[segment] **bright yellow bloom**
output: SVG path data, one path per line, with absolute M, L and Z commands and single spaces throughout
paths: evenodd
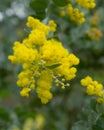
M 92 82 L 92 78 L 89 76 L 87 76 L 87 77 L 81 80 L 81 85 L 84 86 L 88 86 L 90 82 L 91 83 Z
M 28 97 L 29 96 L 29 92 L 32 90 L 29 88 L 23 88 L 20 93 L 21 96 L 25 96 Z
M 18 78 L 17 85 L 21 87 L 27 87 L 27 86 L 31 88 L 32 90 L 35 86 L 35 80 L 33 76 L 33 72 L 31 70 L 27 69 L 26 70 L 19 73 Z
M 19 42 L 15 42 L 13 49 L 14 53 L 13 55 L 8 56 L 12 63 L 17 63 L 22 64 L 23 69 L 24 70 L 19 73 L 18 78 L 17 85 L 22 89 L 20 93 L 23 96 L 29 96 L 29 92 L 33 90 L 35 90 L 42 103 L 46 103 L 50 100 L 52 99 L 52 94 L 50 90 L 51 90 L 52 86 L 52 82 L 57 80 L 58 82 L 55 84 L 61 85 L 62 89 L 70 85 L 68 84 L 64 84 L 65 80 L 69 80 L 73 79 L 76 75 L 76 73 L 77 69 L 73 66 L 78 64 L 79 63 L 79 59 L 73 54 L 69 53 L 68 50 L 63 47 L 62 43 L 52 38 L 49 41 L 47 37 L 51 30 L 53 33 L 56 29 L 56 25 L 55 23 L 52 19 L 47 26 L 39 21 L 39 20 L 29 16 L 28 19 L 27 26 L 32 28 L 28 37 L 24 39 L 21 43 Z M 64 80 L 59 80 L 64 77 Z
M 56 31 L 56 27 L 57 27 L 56 23 L 52 20 L 49 21 L 50 31 L 51 29 L 54 33 Z
M 48 62 L 46 63 L 49 65 L 50 64 L 51 65 L 53 63 L 58 63 L 62 60 L 60 59 L 64 59 L 63 58 L 68 56 L 68 50 L 63 47 L 61 42 L 54 40 L 56 39 L 50 39 L 52 40 L 47 40 L 44 45 L 45 46 L 42 46 L 40 51 L 41 51 L 42 60 L 43 59 Z
M 28 39 L 30 44 L 31 42 L 32 46 L 36 45 L 40 45 L 44 44 L 45 40 L 46 42 L 46 37 L 45 32 L 41 30 L 35 29 L 34 31 L 33 29 L 29 35 L 29 38 Z
M 37 29 L 43 31 L 47 35 L 49 30 L 51 29 L 49 28 L 50 27 L 40 22 L 40 20 L 37 19 L 34 19 L 33 17 L 29 16 L 28 19 L 27 23 L 26 23 L 27 27 L 31 27 L 34 30 Z M 44 30 L 44 31 L 43 30 Z
M 89 76 L 85 77 L 85 78 L 81 80 L 81 85 L 85 87 L 86 87 L 86 93 L 90 95 L 96 95 L 98 97 L 97 100 L 100 104 L 101 103 L 104 102 L 104 92 L 103 85 L 99 83 L 98 82 L 93 80 L 90 76 Z
M 86 9 L 94 8 L 96 5 L 94 0 L 76 0 L 77 3 L 82 7 Z
M 96 5 L 95 1 L 93 0 L 73 0 L 75 1 L 69 0 L 69 2 L 66 6 L 61 8 L 59 7 L 60 12 L 60 16 L 63 16 L 61 17 L 68 15 L 72 21 L 76 22 L 77 24 L 81 24 L 85 22 L 85 20 L 84 13 L 82 12 L 80 12 L 79 8 L 73 8 L 73 2 L 77 2 L 75 4 L 77 3 L 80 7 L 82 7 L 86 9 L 90 9 L 95 7 Z
M 45 70 L 41 72 L 41 74 L 40 78 L 37 83 L 38 87 L 36 90 L 37 93 L 39 98 L 40 98 L 42 103 L 46 103 L 52 98 L 52 94 L 51 94 L 50 90 L 52 87 L 52 77 L 51 73 L 50 73 L 46 70 Z
M 23 44 L 19 42 L 15 42 L 14 45 L 13 49 L 14 53 L 13 57 L 11 54 L 8 58 L 13 62 L 11 63 L 22 63 L 26 62 L 29 63 L 27 62 L 32 63 L 35 59 L 37 54 L 37 50 L 36 49 L 28 48 Z
M 80 12 L 78 8 L 73 8 L 71 4 L 68 4 L 66 8 L 67 10 L 67 14 L 71 17 L 69 18 L 79 24 L 83 24 L 81 23 L 85 22 L 84 13 Z

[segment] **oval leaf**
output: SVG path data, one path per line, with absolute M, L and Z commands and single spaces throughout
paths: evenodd
M 62 64 L 60 63 L 56 63 L 50 66 L 45 66 L 50 69 L 54 69 L 60 66 Z

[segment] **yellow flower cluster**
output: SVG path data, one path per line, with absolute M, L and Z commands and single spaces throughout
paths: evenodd
M 84 8 L 87 9 L 94 8 L 96 5 L 94 0 L 76 0 L 76 1 L 78 4 L 79 5 Z
M 93 80 L 90 76 L 89 76 L 85 77 L 85 78 L 81 80 L 81 85 L 87 87 L 87 91 L 86 89 L 87 94 L 92 95 L 96 95 L 97 96 L 97 100 L 99 103 L 103 103 L 104 101 L 104 92 L 103 85 L 99 83 L 98 82 Z
M 75 23 L 81 24 L 85 22 L 85 17 L 83 12 L 79 12 L 81 11 L 77 8 L 74 8 L 71 2 L 72 2 L 74 1 L 69 1 L 68 5 L 67 5 L 64 7 L 60 8 L 60 16 L 64 17 L 64 16 L 68 15 L 72 21 L 77 22 Z M 94 0 L 75 0 L 76 3 L 80 6 L 86 9 L 94 8 L 96 5 Z
M 37 82 L 37 86 L 38 84 L 37 91 L 36 89 L 39 98 L 40 98 L 42 103 L 47 103 L 49 99 L 50 100 L 52 97 L 52 92 L 51 94 L 50 90 L 52 86 L 52 74 L 46 70 L 43 70 L 41 73 L 39 80 Z
M 95 41 L 99 41 L 100 39 L 103 35 L 101 30 L 97 28 L 90 28 L 92 29 L 86 32 L 87 35 L 90 39 Z
M 69 84 L 64 84 L 65 80 L 69 80 L 73 79 L 76 75 L 76 68 L 72 66 L 77 64 L 79 63 L 79 59 L 73 54 L 69 53 L 68 50 L 63 47 L 62 43 L 52 38 L 48 39 L 49 37 L 50 32 L 55 32 L 56 28 L 56 24 L 52 20 L 46 25 L 39 21 L 39 20 L 29 16 L 28 19 L 26 26 L 31 28 L 31 30 L 27 38 L 24 39 L 21 43 L 17 41 L 17 42 L 14 43 L 14 47 L 13 48 L 14 54 L 7 57 L 11 60 L 12 63 L 17 63 L 22 64 L 23 70 L 23 71 L 19 73 L 18 78 L 17 85 L 21 87 L 22 91 L 21 89 L 20 95 L 28 97 L 30 92 L 33 90 L 36 90 L 36 92 L 42 103 L 47 103 L 52 97 L 52 93 L 49 91 L 52 87 L 52 82 L 57 80 L 56 84 L 60 86 L 61 85 L 63 89 L 65 86 L 69 86 Z M 61 80 L 59 79 L 65 79 L 63 80 L 59 81 Z
M 85 21 L 84 14 L 83 12 L 80 12 L 78 8 L 73 8 L 71 4 L 68 4 L 66 8 L 67 10 L 67 14 L 71 17 L 69 18 L 79 24 L 81 24 Z

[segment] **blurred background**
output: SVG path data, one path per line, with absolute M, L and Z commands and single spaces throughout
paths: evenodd
M 49 1 L 45 0 L 44 1 L 40 0 L 4 0 L 0 2 L 0 130 L 104 130 L 104 124 L 103 126 L 104 117 L 103 113 L 103 117 L 97 120 L 98 121 L 97 125 L 92 123 L 94 119 L 98 118 L 99 113 L 104 112 L 104 105 L 96 107 L 97 114 L 95 111 L 95 106 L 96 102 L 85 94 L 85 90 L 81 87 L 80 83 L 80 79 L 88 75 L 92 76 L 96 80 L 104 84 L 104 12 L 104 0 L 96 0 L 97 5 L 94 9 L 88 10 L 82 10 L 85 14 L 86 22 L 81 25 L 75 24 L 77 23 L 72 22 L 68 16 L 63 16 L 65 17 L 60 16 L 60 11 L 58 7 L 59 2 L 54 0 L 54 3 L 49 4 Z M 14 41 L 18 40 L 20 41 L 28 34 L 25 24 L 27 20 L 28 14 L 38 18 L 42 20 L 45 18 L 53 19 L 57 24 L 57 31 L 55 34 L 55 38 L 59 39 L 63 44 L 69 51 L 74 53 L 76 56 L 80 58 L 80 63 L 77 68 L 78 70 L 77 77 L 70 82 L 71 86 L 63 90 L 56 88 L 53 89 L 53 99 L 47 104 L 43 106 L 35 93 L 32 93 L 29 98 L 24 98 L 19 95 L 19 89 L 17 85 L 16 86 L 17 75 L 20 71 L 20 67 L 17 65 L 12 65 L 8 59 L 8 55 L 12 53 L 12 49 Z M 46 9 L 48 9 L 48 13 L 46 13 Z M 101 111 L 99 111 L 99 107 L 100 107 Z

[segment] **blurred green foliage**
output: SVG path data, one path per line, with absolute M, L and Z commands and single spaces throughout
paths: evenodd
M 86 15 L 86 22 L 82 25 L 78 25 L 70 20 L 67 16 L 62 18 L 60 15 L 58 6 L 65 6 L 69 0 L 62 0 L 61 2 L 58 0 L 32 0 L 30 1 L 26 0 L 20 1 L 22 0 L 4 0 L 0 2 L 0 130 L 24 130 L 23 126 L 26 124 L 26 120 L 32 118 L 31 122 L 30 120 L 31 128 L 27 130 L 104 130 L 104 104 L 98 104 L 92 96 L 92 98 L 86 95 L 84 89 L 80 85 L 79 80 L 86 75 L 90 75 L 100 82 L 104 84 L 104 39 L 104 25 L 103 27 L 104 19 L 104 1 L 100 0 L 96 0 L 97 5 L 95 9 L 88 11 L 83 10 Z M 12 51 L 13 42 L 17 40 L 21 40 L 27 35 L 28 31 L 25 26 L 26 20 L 28 15 L 33 15 L 33 16 L 45 21 L 52 19 L 57 23 L 57 31 L 54 37 L 60 40 L 67 49 L 77 55 L 80 59 L 80 63 L 78 67 L 78 71 L 77 76 L 71 83 L 71 87 L 64 90 L 65 91 L 55 88 L 52 90 L 54 94 L 52 101 L 45 105 L 41 104 L 40 100 L 36 96 L 36 94 L 32 93 L 30 98 L 26 99 L 19 96 L 19 89 L 16 85 L 17 74 L 18 74 L 20 70 L 20 66 L 14 66 L 8 61 L 7 57 Z M 95 27 L 100 29 L 103 35 L 99 41 L 94 41 L 88 38 L 85 32 L 89 30 L 93 27 L 90 24 L 90 20 L 93 15 L 97 11 L 99 22 Z M 32 128 L 32 122 L 36 124 L 41 123 L 40 128 L 36 127 Z M 42 115 L 38 118 L 39 113 Z M 54 65 L 50 67 L 55 67 Z

